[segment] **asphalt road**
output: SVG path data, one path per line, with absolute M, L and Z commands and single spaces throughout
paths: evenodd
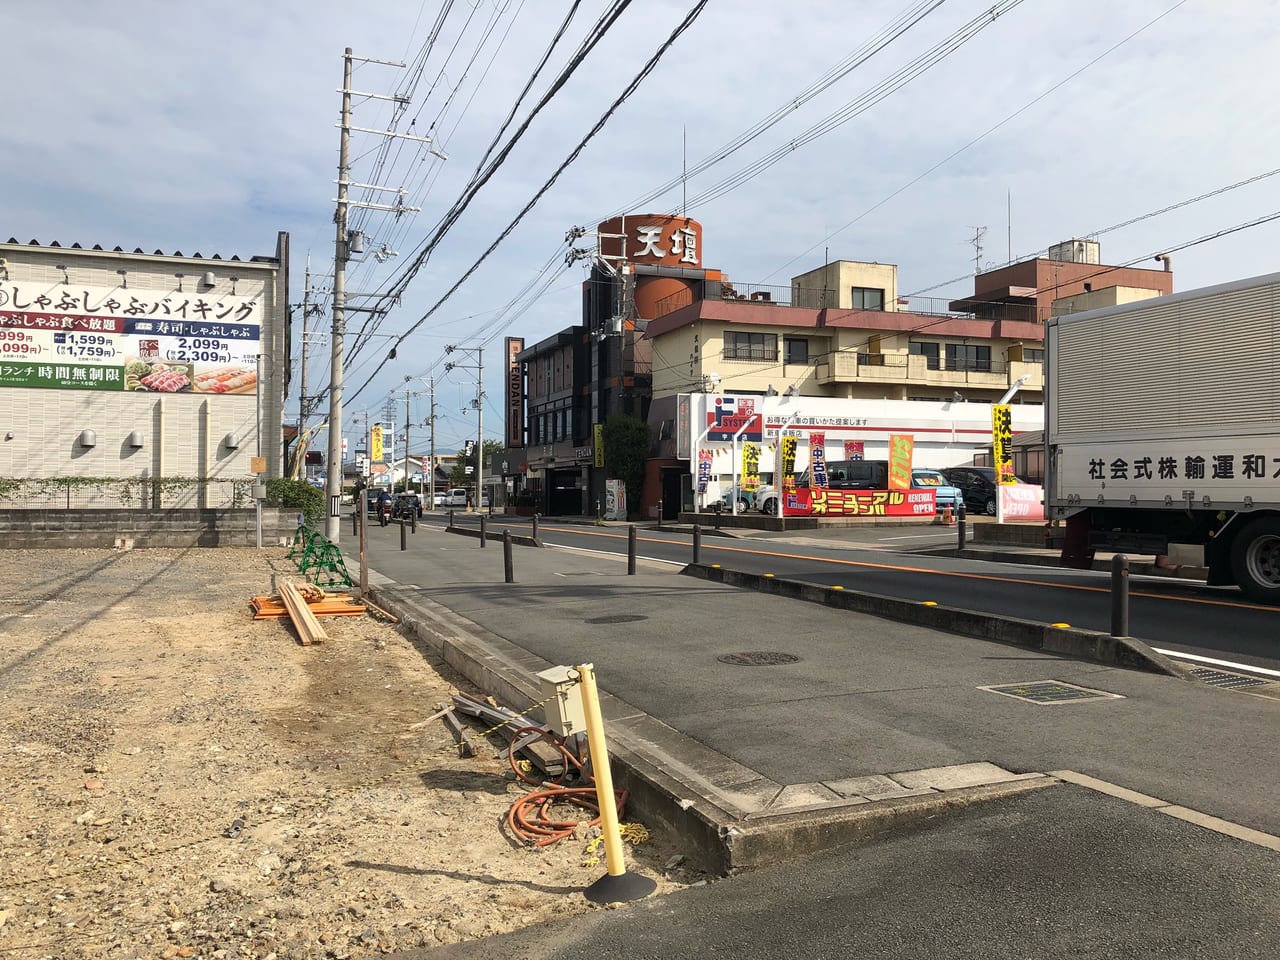
M 882 527 L 863 531 L 859 539 L 830 539 L 807 532 L 785 537 L 765 534 L 758 538 L 732 538 L 703 534 L 701 561 L 753 573 L 772 573 L 777 576 L 916 601 L 926 601 L 1048 623 L 1066 623 L 1078 628 L 1107 631 L 1111 623 L 1110 575 L 1106 573 L 1026 566 L 914 553 L 908 551 L 955 544 L 954 532 Z M 1130 634 L 1154 646 L 1276 670 L 1280 665 L 1280 609 L 1251 603 L 1233 588 L 1211 588 L 1193 582 L 1135 576 L 1131 580 Z M 542 522 L 538 534 L 546 544 L 625 554 L 628 548 L 627 529 L 620 526 L 600 527 Z M 690 534 L 638 529 L 638 556 L 686 564 L 693 558 Z M 524 518 L 495 517 L 492 528 L 529 533 L 530 521 Z M 478 525 L 478 516 L 457 514 L 456 523 Z M 423 522 L 444 522 L 444 517 L 426 517 Z

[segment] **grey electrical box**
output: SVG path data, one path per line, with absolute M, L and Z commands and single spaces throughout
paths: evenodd
M 541 685 L 542 697 L 548 701 L 544 704 L 545 725 L 562 738 L 586 733 L 586 721 L 581 694 L 581 689 L 576 668 L 564 666 L 554 666 L 537 674 Z

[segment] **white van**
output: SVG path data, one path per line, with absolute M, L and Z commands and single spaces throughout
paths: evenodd
M 447 507 L 464 507 L 467 505 L 468 495 L 466 488 L 451 488 L 445 493 L 443 505 Z

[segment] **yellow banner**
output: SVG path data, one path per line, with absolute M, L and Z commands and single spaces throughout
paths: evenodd
M 749 442 L 742 445 L 742 488 L 748 491 L 755 491 L 760 485 L 759 467 L 760 445 L 755 443 Z
M 910 489 L 914 443 L 913 435 L 890 435 L 889 442 L 888 485 L 889 489 L 898 490 Z
M 1000 484 L 1011 484 L 1017 482 L 1013 467 L 1011 411 L 1009 405 L 995 405 L 992 409 L 992 461 L 996 482 Z
M 603 438 L 603 425 L 598 423 L 593 425 L 594 466 L 599 469 L 603 469 L 605 465 L 605 456 Z
M 376 425 L 370 428 L 370 460 L 373 462 L 381 462 L 384 458 L 383 427 L 380 425 Z
M 775 486 L 791 486 L 794 482 L 794 475 L 797 444 L 797 438 L 793 436 L 785 436 L 780 439 L 781 478 L 775 478 Z

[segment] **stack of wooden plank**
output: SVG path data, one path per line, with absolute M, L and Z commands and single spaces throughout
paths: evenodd
M 314 600 L 304 596 L 305 601 L 313 614 L 318 617 L 335 616 L 357 616 L 366 613 L 366 605 L 345 593 L 324 593 L 322 599 Z M 252 597 L 250 602 L 254 610 L 254 619 L 266 619 L 286 617 L 288 613 L 280 594 Z

